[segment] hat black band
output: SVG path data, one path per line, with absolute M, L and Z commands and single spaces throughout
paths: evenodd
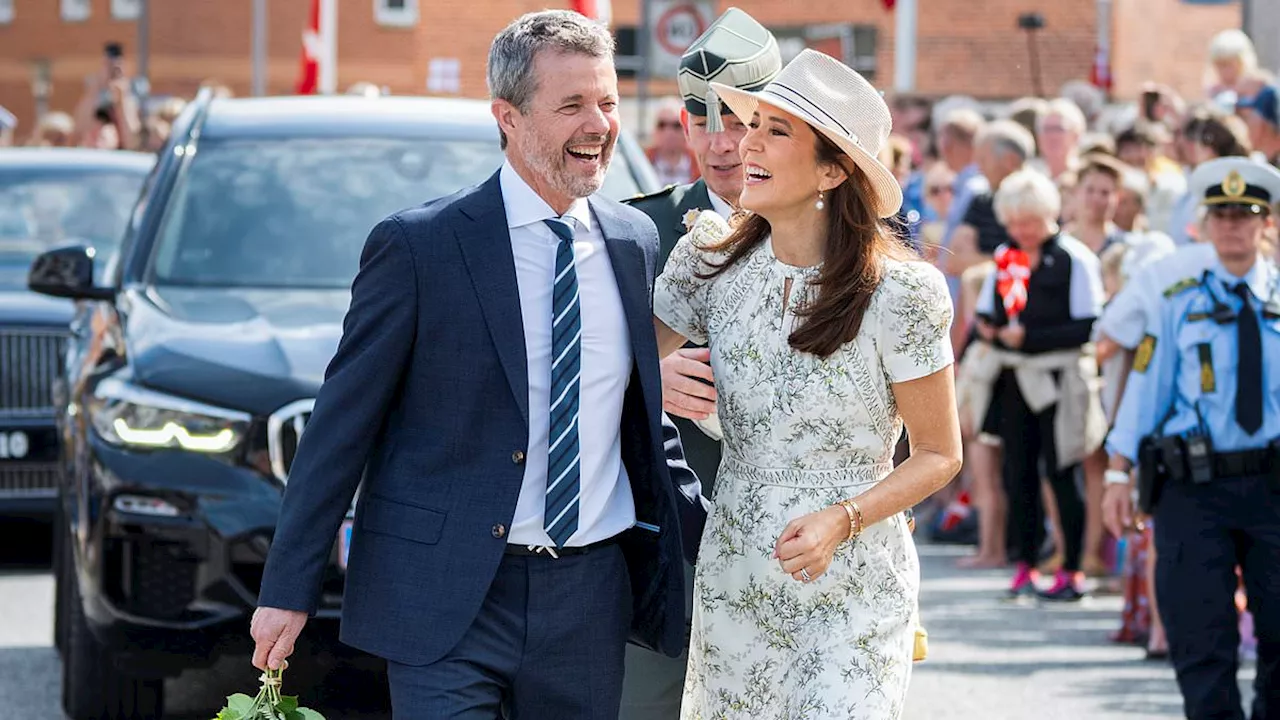
M 1269 206 L 1273 201 L 1270 193 L 1267 189 L 1254 185 L 1247 185 L 1241 193 L 1234 195 L 1227 194 L 1221 185 L 1214 185 L 1206 190 L 1204 202 L 1205 205 L 1219 205 L 1228 204 L 1249 205 L 1254 204 Z
M 687 111 L 692 115 L 703 117 L 707 116 L 707 107 L 704 100 L 693 97 L 687 97 L 684 102 Z M 742 86 L 734 86 L 738 89 L 747 92 L 757 92 L 765 87 L 770 83 L 772 76 L 753 84 Z M 727 105 L 721 102 L 721 115 L 727 115 L 732 114 L 732 110 Z
M 706 117 L 708 113 L 705 101 L 690 98 L 685 100 L 685 107 L 689 114 L 698 117 Z M 725 104 L 721 102 L 721 115 L 728 115 L 732 114 L 731 109 Z
M 768 91 L 788 101 L 799 108 L 807 111 L 811 118 L 818 121 L 818 124 L 824 124 L 816 117 L 818 112 L 847 135 L 852 135 L 845 126 L 828 113 L 820 106 L 814 103 L 801 93 L 792 88 L 775 81 L 771 85 Z M 777 92 L 781 89 L 786 91 L 786 93 Z

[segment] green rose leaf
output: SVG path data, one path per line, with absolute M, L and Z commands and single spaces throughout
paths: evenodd
M 302 720 L 325 720 L 324 716 L 317 712 L 308 708 L 298 708 L 297 712 L 301 716 Z
M 237 693 L 227 697 L 227 706 L 219 713 L 218 720 L 248 720 L 254 708 L 255 699 L 245 694 Z
M 297 696 L 283 696 L 280 701 L 276 704 L 275 708 L 278 713 L 286 715 L 298 709 L 298 700 Z

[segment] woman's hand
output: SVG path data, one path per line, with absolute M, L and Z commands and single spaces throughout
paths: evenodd
M 832 507 L 794 519 L 785 528 L 776 543 L 774 557 L 779 560 L 782 569 L 798 581 L 809 582 L 816 579 L 826 572 L 837 548 L 848 536 L 851 528 L 849 516 L 841 506 Z
M 976 322 L 976 331 L 981 338 L 989 342 L 993 341 L 997 337 L 996 329 L 991 324 L 979 318 Z
M 1025 328 L 1020 324 L 1016 325 L 1010 325 L 1000 329 L 996 335 L 1005 346 L 1015 350 L 1021 348 L 1025 339 Z

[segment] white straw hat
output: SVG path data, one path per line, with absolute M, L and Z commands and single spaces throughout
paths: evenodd
M 880 218 L 887 218 L 897 213 L 902 204 L 902 190 L 894 174 L 877 159 L 888 138 L 892 127 L 890 112 L 880 93 L 861 75 L 832 57 L 806 48 L 780 71 L 777 77 L 759 92 L 749 92 L 716 82 L 710 84 L 723 101 L 743 122 L 749 122 L 759 103 L 768 104 L 796 116 L 832 141 L 849 156 L 868 178 L 875 194 L 868 202 Z

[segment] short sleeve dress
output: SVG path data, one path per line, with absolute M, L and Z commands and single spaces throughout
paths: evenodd
M 806 585 L 783 573 L 772 555 L 776 538 L 790 520 L 861 493 L 887 476 L 902 428 L 890 386 L 936 373 L 954 362 L 948 336 L 953 306 L 941 272 L 925 262 L 887 261 L 858 336 L 825 359 L 790 348 L 787 338 L 798 322 L 793 311 L 817 295 L 812 283 L 821 268 L 795 268 L 776 259 L 770 239 L 712 280 L 699 277 L 724 258 L 707 250 L 730 231 L 719 215 L 703 213 L 674 249 L 655 288 L 655 315 L 675 331 L 710 346 L 724 443 L 712 511 L 701 544 L 695 583 L 695 605 L 682 720 L 887 720 L 901 716 L 911 667 L 919 581 L 918 559 L 905 519 L 900 515 L 867 528 L 855 542 L 841 545 L 828 572 Z

